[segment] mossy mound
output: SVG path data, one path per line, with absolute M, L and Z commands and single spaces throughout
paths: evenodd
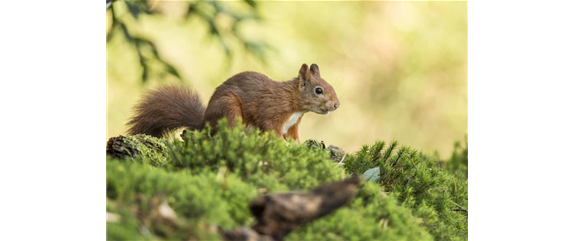
M 369 169 L 380 168 L 380 177 L 373 182 L 368 181 L 360 185 L 359 192 L 351 204 L 330 215 L 300 227 L 286 237 L 288 240 L 467 240 L 467 217 L 465 212 L 452 211 L 457 208 L 467 210 L 467 181 L 460 175 L 453 175 L 439 167 L 438 162 L 407 148 L 401 148 L 395 143 L 386 148 L 384 143 L 367 146 L 355 154 L 348 154 L 340 161 L 333 161 L 332 148 L 310 148 L 308 143 L 287 142 L 271 134 L 240 127 L 229 129 L 223 121 L 216 135 L 211 135 L 209 129 L 185 133 L 183 141 L 146 138 L 165 148 L 147 148 L 150 153 L 122 158 L 109 156 L 107 162 L 107 212 L 121 218 L 107 223 L 107 240 L 118 240 L 149 239 L 190 240 L 222 239 L 217 229 L 230 229 L 242 226 L 249 227 L 255 223 L 248 210 L 249 201 L 262 194 L 296 190 L 305 190 L 355 174 L 363 175 Z M 167 215 L 160 215 L 165 208 L 173 210 L 177 218 Z

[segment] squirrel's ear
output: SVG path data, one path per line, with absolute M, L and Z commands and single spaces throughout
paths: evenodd
M 299 72 L 299 74 L 300 86 L 304 86 L 306 81 L 310 80 L 311 76 L 311 74 L 308 66 L 306 65 L 308 64 L 303 64 L 300 69 Z
M 315 76 L 320 77 L 320 73 L 318 65 L 314 64 L 312 64 L 310 68 L 310 70 L 311 74 Z

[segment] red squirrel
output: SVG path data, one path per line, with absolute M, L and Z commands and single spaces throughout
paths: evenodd
M 219 119 L 227 118 L 230 126 L 234 125 L 237 117 L 241 117 L 245 125 L 259 128 L 263 131 L 271 131 L 284 138 L 291 138 L 299 142 L 298 127 L 303 115 L 310 111 L 325 115 L 337 109 L 340 104 L 334 89 L 329 83 L 322 79 L 317 65 L 313 64 L 309 67 L 305 63 L 300 68 L 298 76 L 289 81 L 279 82 L 273 80 L 262 74 L 255 72 L 243 72 L 233 76 L 217 87 L 206 108 L 202 104 L 198 95 L 187 88 L 178 86 L 164 86 L 147 93 L 135 108 L 135 114 L 128 123 L 131 127 L 128 132 L 132 135 L 141 133 L 159 137 L 173 130 L 183 127 L 193 130 L 203 129 L 208 122 L 213 127 Z

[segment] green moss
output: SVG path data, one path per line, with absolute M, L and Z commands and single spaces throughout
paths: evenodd
M 112 138 L 108 141 L 107 148 L 107 155 L 113 158 L 126 159 L 148 163 L 154 166 L 162 166 L 168 163 L 168 154 L 166 144 L 167 140 L 163 138 L 159 139 L 145 134 L 140 134 L 132 136 L 121 136 Z
M 433 240 L 432 236 L 421 226 L 422 220 L 413 216 L 408 208 L 400 206 L 395 196 L 382 193 L 376 184 L 368 182 L 361 187 L 357 196 L 348 208 L 344 208 L 337 211 L 332 215 L 311 223 L 305 227 L 295 231 L 294 233 L 288 236 L 288 240 L 422 240 Z
M 356 154 L 347 156 L 344 167 L 351 174 L 361 174 L 372 168 L 380 168 L 380 178 L 378 182 L 386 191 L 396 195 L 401 204 L 412 209 L 415 216 L 420 218 L 436 240 L 467 240 L 468 228 L 468 219 L 466 211 L 468 207 L 468 188 L 467 179 L 451 174 L 440 168 L 438 161 L 429 158 L 416 151 L 406 147 L 399 147 L 395 141 L 387 147 L 385 142 L 378 142 L 370 146 L 365 146 Z
M 138 194 L 148 198 L 154 195 L 165 196 L 170 206 L 179 214 L 192 219 L 200 219 L 218 224 L 226 228 L 235 227 L 237 223 L 243 223 L 251 217 L 248 211 L 248 202 L 257 195 L 256 188 L 241 181 L 235 174 L 230 173 L 218 177 L 216 173 L 204 172 L 194 175 L 187 171 L 182 171 L 175 173 L 145 165 L 134 163 L 124 163 L 108 159 L 107 166 L 107 185 L 117 191 L 118 195 L 110 198 L 115 201 L 126 203 L 134 203 Z
M 467 194 L 466 179 L 449 174 L 438 166 L 436 162 L 408 148 L 399 148 L 395 142 L 386 148 L 383 142 L 364 147 L 355 154 L 347 155 L 344 166 L 338 166 L 324 148 L 309 148 L 307 144 L 287 142 L 271 134 L 242 128 L 225 129 L 226 123 L 222 121 L 217 133 L 212 135 L 210 130 L 187 132 L 183 141 L 177 140 L 167 142 L 149 136 L 147 142 L 164 144 L 165 152 L 158 152 L 151 156 L 146 153 L 127 162 L 109 157 L 107 161 L 107 211 L 121 214 L 122 220 L 116 223 L 108 223 L 108 240 L 140 239 L 218 239 L 216 226 L 228 229 L 240 226 L 251 226 L 254 221 L 248 210 L 249 201 L 258 195 L 291 190 L 306 190 L 328 182 L 340 180 L 352 174 L 361 174 L 368 169 L 376 167 L 381 169 L 379 183 L 369 182 L 364 183 L 352 203 L 330 215 L 303 226 L 287 236 L 289 240 L 466 240 L 467 228 L 466 213 L 451 210 L 458 208 L 467 209 Z M 150 210 L 148 202 L 141 200 L 151 200 L 155 197 L 163 197 L 178 216 L 177 224 L 158 224 L 136 210 Z
M 124 209 L 112 210 L 118 212 L 116 214 L 120 215 L 120 220 L 117 222 L 107 222 L 106 229 L 106 240 L 151 240 L 151 237 L 146 237 L 142 235 L 139 231 L 139 222 L 135 216 L 131 214 L 129 210 L 126 208 Z
M 227 171 L 238 174 L 243 180 L 271 190 L 288 188 L 293 189 L 303 189 L 317 186 L 324 183 L 342 179 L 345 171 L 336 167 L 330 159 L 328 152 L 310 149 L 305 145 L 296 143 L 291 141 L 287 142 L 269 133 L 261 133 L 257 130 L 246 130 L 241 126 L 233 129 L 225 128 L 218 128 L 218 133 L 211 137 L 209 129 L 193 132 L 187 132 L 183 141 L 174 141 L 168 145 L 172 161 L 169 165 L 175 170 L 187 169 L 193 173 L 198 173 L 205 169 L 215 172 L 222 167 L 226 167 Z M 221 121 L 220 126 L 227 126 L 226 121 Z
M 446 168 L 450 173 L 461 176 L 468 179 L 468 142 L 466 139 L 462 145 L 461 142 L 456 142 L 454 146 L 454 150 L 449 160 L 445 163 Z

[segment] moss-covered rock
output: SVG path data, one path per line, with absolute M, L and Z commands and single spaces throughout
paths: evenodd
M 345 153 L 341 148 L 331 145 L 327 147 L 323 141 L 313 140 L 311 139 L 304 142 L 304 143 L 308 148 L 327 152 L 332 160 L 338 163 L 342 161 L 345 155 Z
M 151 164 L 155 166 L 160 166 L 165 165 L 168 161 L 167 156 L 168 154 L 166 144 L 166 140 L 162 138 L 160 139 L 144 134 L 139 134 L 132 136 L 123 136 L 113 137 L 109 139 L 106 148 L 106 154 L 112 158 L 136 160 L 143 161 Z

